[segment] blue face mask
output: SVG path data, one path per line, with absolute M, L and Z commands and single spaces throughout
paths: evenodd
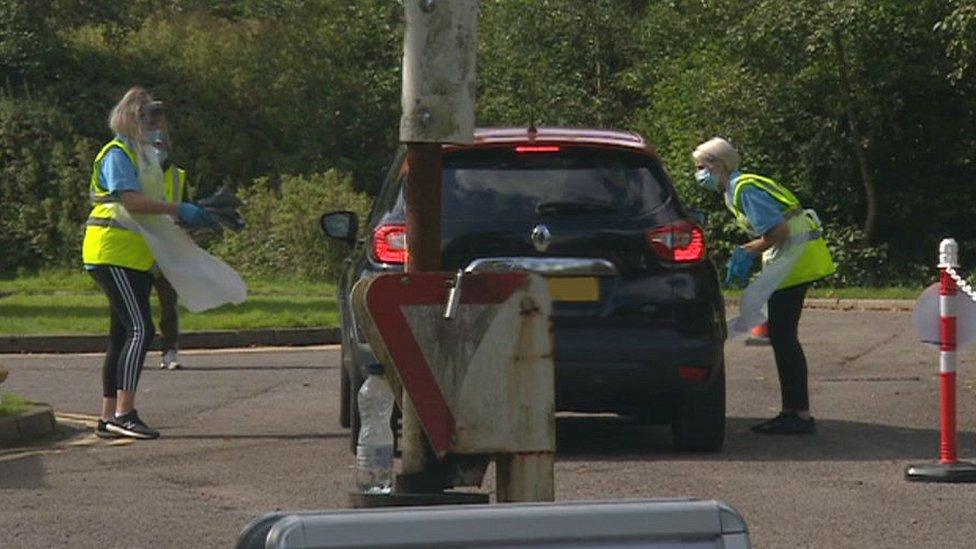
M 711 173 L 709 169 L 705 168 L 697 171 L 695 174 L 695 178 L 699 185 L 700 185 L 707 190 L 714 192 L 721 192 L 721 184 Z

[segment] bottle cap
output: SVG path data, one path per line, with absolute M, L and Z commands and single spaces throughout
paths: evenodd
M 384 365 L 380 363 L 371 363 L 366 366 L 366 373 L 369 375 L 384 375 Z

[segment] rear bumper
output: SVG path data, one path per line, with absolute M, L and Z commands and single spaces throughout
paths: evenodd
M 554 330 L 556 408 L 563 411 L 631 413 L 659 405 L 669 406 L 674 397 L 692 388 L 707 386 L 715 377 L 724 363 L 724 338 L 718 336 L 693 336 L 671 329 L 663 328 L 615 326 L 603 327 L 588 325 L 556 326 Z M 350 373 L 355 384 L 361 382 L 365 365 L 376 361 L 370 345 L 352 340 L 350 344 L 351 350 Z M 709 376 L 701 382 L 683 380 L 677 371 L 680 366 L 705 367 Z
M 555 330 L 555 368 L 557 409 L 563 411 L 606 412 L 630 413 L 643 410 L 650 406 L 670 404 L 674 397 L 690 389 L 708 385 L 717 375 L 724 362 L 724 339 L 720 337 L 694 337 L 669 329 L 577 327 L 562 326 Z M 678 374 L 681 366 L 704 367 L 708 372 L 706 380 L 698 382 L 685 380 Z

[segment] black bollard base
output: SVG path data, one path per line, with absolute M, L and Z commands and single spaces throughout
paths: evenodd
M 976 482 L 976 464 L 965 462 L 959 462 L 952 464 L 946 464 L 936 463 L 920 465 L 912 465 L 907 468 L 905 474 L 906 480 L 918 482 L 968 483 L 972 482 Z
M 351 508 L 367 508 L 446 505 L 473 504 L 490 504 L 489 494 L 465 492 L 420 493 L 368 494 L 364 493 L 352 492 L 349 495 L 349 503 Z

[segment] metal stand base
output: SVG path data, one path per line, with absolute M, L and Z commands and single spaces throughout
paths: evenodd
M 910 481 L 923 482 L 965 483 L 976 482 L 976 464 L 965 462 L 959 462 L 952 464 L 946 464 L 936 463 L 921 465 L 912 465 L 907 468 L 905 474 L 905 478 Z
M 352 508 L 367 508 L 390 507 L 450 505 L 467 504 L 486 504 L 490 502 L 488 494 L 465 492 L 453 492 L 410 494 L 412 493 L 368 494 L 353 492 L 349 494 L 349 503 Z

